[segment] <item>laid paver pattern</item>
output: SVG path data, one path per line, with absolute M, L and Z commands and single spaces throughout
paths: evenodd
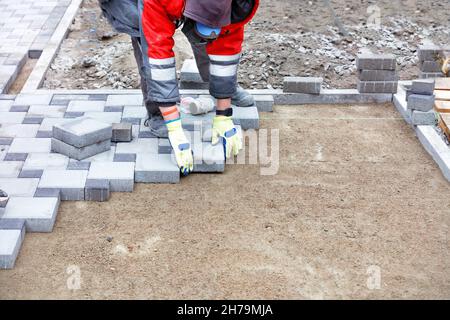
M 7 92 L 25 63 L 28 57 L 33 58 L 38 58 L 49 41 L 72 0 L 19 0 L 15 1 L 7 0 L 0 0 L 0 93 Z

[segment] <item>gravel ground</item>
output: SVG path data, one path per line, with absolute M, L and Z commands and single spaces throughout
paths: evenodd
M 247 28 L 239 80 L 245 88 L 281 88 L 283 76 L 324 76 L 326 86 L 336 88 L 349 88 L 356 87 L 355 56 L 362 47 L 367 47 L 377 52 L 395 53 L 398 57 L 401 80 L 417 78 L 419 72 L 417 65 L 417 45 L 427 38 L 438 44 L 450 44 L 450 17 L 448 13 L 450 8 L 448 1 L 425 0 L 421 1 L 375 1 L 339 0 L 330 2 L 344 28 L 345 36 L 340 33 L 333 20 L 330 9 L 322 0 L 306 1 L 290 0 L 277 1 L 261 0 L 261 6 L 255 19 Z M 44 87 L 49 88 L 81 89 L 86 88 L 139 88 L 139 81 L 130 42 L 128 36 L 115 34 L 101 17 L 96 0 L 85 0 L 68 39 L 64 41 L 59 54 L 47 75 Z M 178 68 L 186 58 L 192 57 L 190 48 L 181 34 L 177 33 L 176 38 L 177 45 L 176 49 Z

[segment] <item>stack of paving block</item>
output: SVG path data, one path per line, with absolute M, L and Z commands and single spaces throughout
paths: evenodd
M 357 88 L 360 93 L 396 93 L 398 85 L 397 65 L 395 56 L 391 54 L 373 54 L 375 53 L 365 51 L 364 53 L 358 54 L 356 62 L 358 77 Z
M 442 66 L 440 60 L 443 56 L 445 49 L 434 44 L 429 42 L 418 47 L 419 64 L 420 72 L 419 78 L 437 78 L 444 77 L 444 74 L 442 72 Z M 450 48 L 446 49 L 450 51 Z
M 55 125 L 53 126 L 52 151 L 58 153 L 65 155 L 72 159 L 81 160 L 88 158 L 111 149 L 112 130 L 112 126 L 108 124 L 86 117 L 81 117 L 64 123 Z
M 434 108 L 435 100 L 434 90 L 435 88 L 435 81 L 432 79 L 422 79 L 418 80 L 414 80 L 409 88 L 407 88 L 406 96 L 407 104 L 407 108 L 410 112 L 411 120 L 413 125 L 435 125 L 437 120 L 436 114 L 433 109 Z
M 288 93 L 299 93 L 308 94 L 319 95 L 321 91 L 323 80 L 323 78 L 317 77 L 284 77 L 283 92 Z

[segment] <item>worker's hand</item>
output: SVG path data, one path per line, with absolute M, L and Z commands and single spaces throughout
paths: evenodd
M 186 137 L 181 125 L 181 121 L 179 120 L 167 124 L 169 140 L 174 151 L 177 163 L 179 167 L 182 174 L 187 175 L 193 171 L 193 156 L 190 144 Z
M 231 155 L 235 156 L 238 155 L 240 149 L 242 149 L 242 142 L 237 133 L 237 129 L 235 127 L 231 117 L 221 116 L 216 116 L 213 121 L 212 132 L 212 144 L 215 145 L 220 142 L 220 138 L 222 138 L 224 147 L 225 157 L 229 159 Z

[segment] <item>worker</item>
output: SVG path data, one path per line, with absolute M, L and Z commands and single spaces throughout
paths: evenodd
M 237 73 L 244 36 L 244 26 L 252 19 L 259 5 L 259 0 L 99 0 L 102 10 L 116 31 L 128 33 L 132 38 L 132 43 L 141 76 L 141 85 L 148 114 L 146 124 L 155 135 L 162 138 L 168 137 L 174 151 L 178 166 L 183 174 L 189 174 L 193 168 L 193 159 L 191 147 L 182 128 L 180 116 L 176 104 L 180 101 L 173 48 L 174 44 L 173 36 L 177 27 L 181 27 L 192 47 L 201 77 L 205 82 L 209 82 L 210 94 L 217 99 L 216 112 L 212 126 L 213 135 L 212 144 L 223 142 L 226 158 L 237 155 L 242 145 L 232 120 L 232 104 L 241 107 L 254 106 L 254 98 L 237 84 Z

